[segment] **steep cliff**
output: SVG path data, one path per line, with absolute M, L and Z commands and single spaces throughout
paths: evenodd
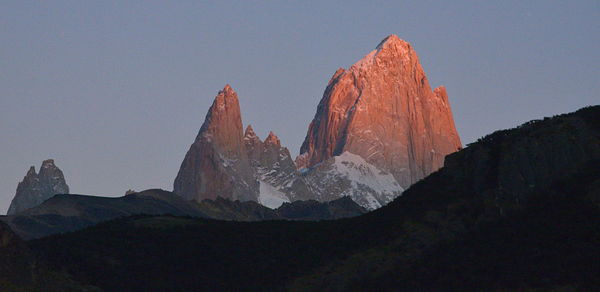
M 308 132 L 296 161 L 299 168 L 312 167 L 330 158 L 348 151 L 361 157 L 371 164 L 382 170 L 392 174 L 400 185 L 405 188 L 443 166 L 444 156 L 460 149 L 461 143 L 455 127 L 445 87 L 440 87 L 432 91 L 416 53 L 411 45 L 392 34 L 386 38 L 370 53 L 347 70 L 339 68 L 330 80 L 313 120 L 309 126 Z
M 191 146 L 184 159 L 174 183 L 174 192 L 189 200 L 215 199 L 220 196 L 227 199 L 244 201 L 257 200 L 259 186 L 254 177 L 253 170 L 249 163 L 243 140 L 243 130 L 239 103 L 237 93 L 227 84 L 224 89 L 219 92 L 208 112 L 195 141 Z

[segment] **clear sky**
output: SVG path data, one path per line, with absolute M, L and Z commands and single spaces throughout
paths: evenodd
M 373 49 L 385 36 L 394 33 L 415 47 L 432 87 L 446 85 L 458 130 L 465 144 L 497 129 L 512 127 L 528 120 L 568 112 L 587 105 L 600 104 L 600 1 L 237 1 L 19 1 L 0 1 L 0 212 L 8 208 L 17 185 L 32 164 L 38 169 L 43 159 L 53 158 L 64 172 L 72 193 L 119 196 L 130 188 L 137 190 L 158 187 L 170 190 L 184 155 L 193 141 L 218 90 L 229 82 L 240 97 L 244 125 L 250 123 L 263 139 L 270 129 L 277 133 L 285 146 L 296 156 L 327 82 L 338 67 L 348 67 Z

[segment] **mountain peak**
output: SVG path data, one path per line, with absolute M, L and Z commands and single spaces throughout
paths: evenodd
M 224 88 L 220 90 L 214 100 L 213 105 L 209 111 L 222 111 L 228 108 L 233 107 L 237 107 L 239 110 L 239 103 L 237 94 L 233 88 L 227 83 Z
M 207 114 L 204 122 L 199 132 L 197 139 L 203 138 L 214 143 L 218 147 L 223 149 L 226 154 L 230 157 L 238 156 L 241 151 L 241 140 L 243 133 L 240 109 L 237 93 L 227 84 L 224 89 L 219 91 L 213 102 Z
M 231 93 L 235 94 L 236 93 L 234 89 L 230 86 L 231 85 L 227 83 L 224 87 L 220 92 L 220 93 L 222 92 L 228 94 L 226 93 L 233 94 Z
M 372 165 L 392 174 L 403 189 L 443 166 L 444 156 L 457 150 L 461 145 L 455 126 L 445 90 L 442 86 L 434 92 L 431 88 L 415 51 L 409 43 L 392 34 L 381 41 L 376 48 L 353 65 L 346 71 L 337 70 L 326 88 L 314 118 L 311 123 L 296 163 L 299 168 L 312 167 L 346 151 L 359 155 Z
M 399 63 L 409 63 L 409 59 L 416 59 L 416 54 L 409 43 L 392 34 L 383 39 L 372 51 L 350 67 L 349 71 L 356 73 L 360 71 L 372 71 L 372 67 L 380 67 L 385 68 L 393 66 Z M 341 75 L 336 73 L 333 78 L 334 79 Z
M 275 145 L 280 146 L 281 144 L 279 139 L 274 132 L 270 131 L 268 135 L 265 139 L 264 141 L 265 145 Z
M 46 159 L 48 160 L 44 160 L 42 164 L 42 168 L 47 168 L 54 167 L 52 168 L 56 167 L 53 159 Z
M 391 46 L 410 46 L 409 43 L 401 39 L 396 35 L 395 34 L 391 34 L 385 38 L 377 45 L 376 49 L 380 50 Z
M 37 173 L 35 169 L 35 166 L 31 166 L 28 171 L 26 175 L 26 177 L 38 176 L 37 175 Z
M 223 89 L 219 91 L 213 103 L 208 112 L 196 139 L 186 154 L 174 183 L 174 192 L 188 199 L 202 200 L 208 198 L 215 199 L 218 195 L 234 200 L 255 200 L 256 192 L 254 188 L 255 183 L 247 157 L 244 141 L 244 132 L 237 93 L 227 84 Z
M 258 139 L 258 138 L 251 125 L 248 125 L 245 130 L 244 134 L 244 138 L 253 139 Z
M 48 199 L 57 194 L 69 194 L 69 188 L 64 178 L 62 171 L 54 164 L 54 160 L 51 159 L 43 161 L 39 174 L 36 174 L 34 166 L 31 166 L 23 180 L 18 185 L 15 196 L 12 201 L 7 214 L 11 215 L 36 206 Z

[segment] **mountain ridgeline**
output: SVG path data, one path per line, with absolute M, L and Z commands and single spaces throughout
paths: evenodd
M 66 182 L 62 171 L 57 167 L 52 159 L 48 159 L 43 162 L 39 173 L 36 173 L 34 166 L 31 167 L 22 181 L 18 185 L 16 194 L 11 203 L 7 213 L 9 216 L 36 206 L 55 195 L 56 194 L 69 194 L 69 188 Z
M 188 199 L 200 200 L 213 199 L 219 196 L 233 200 L 256 201 L 273 208 L 290 201 L 303 200 L 329 201 L 348 196 L 367 209 L 376 209 L 390 202 L 410 185 L 441 167 L 445 156 L 460 149 L 461 143 L 455 127 L 445 88 L 441 87 L 432 90 L 412 46 L 394 35 L 383 40 L 374 50 L 347 70 L 339 69 L 329 81 L 301 149 L 301 154 L 293 161 L 289 152 L 272 131 L 264 141 L 260 140 L 249 125 L 244 133 L 237 93 L 228 85 L 218 93 L 194 142 L 187 153 L 174 183 L 174 192 Z
M 121 197 L 105 197 L 82 195 L 57 195 L 37 206 L 13 215 L 0 216 L 0 220 L 6 223 L 21 238 L 27 240 L 78 230 L 104 222 L 118 218 L 136 215 L 164 215 L 183 216 L 212 219 L 243 221 L 276 220 L 329 220 L 356 216 L 366 213 L 366 210 L 347 197 L 328 202 L 306 201 L 297 201 L 290 203 L 285 203 L 275 209 L 271 209 L 252 201 L 232 201 L 219 197 L 214 200 L 205 199 L 199 202 L 184 199 L 174 193 L 158 189 L 150 189 L 138 193 L 134 192 Z
M 594 291 L 600 288 L 600 120 L 600 106 L 593 106 L 572 113 L 528 123 L 514 129 L 495 132 L 447 157 L 444 167 L 413 185 L 391 203 L 365 215 L 347 219 L 317 222 L 301 221 L 262 221 L 249 223 L 163 216 L 138 216 L 119 219 L 72 233 L 52 236 L 28 242 L 28 246 L 39 259 L 53 269 L 67 272 L 79 283 L 98 287 L 107 291 L 187 291 L 210 290 L 335 291 L 365 290 L 390 291 L 438 291 L 573 290 Z

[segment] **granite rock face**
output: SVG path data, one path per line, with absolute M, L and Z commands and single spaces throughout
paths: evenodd
M 255 179 L 253 171 L 248 159 L 243 140 L 243 131 L 239 103 L 237 93 L 227 84 L 217 95 L 194 142 L 191 146 L 184 159 L 174 183 L 174 192 L 190 200 L 214 199 L 221 197 L 233 200 L 248 201 L 256 201 L 258 197 L 258 183 Z
M 8 215 L 12 215 L 36 206 L 48 199 L 57 194 L 69 194 L 69 188 L 66 182 L 62 171 L 57 167 L 52 159 L 48 159 L 43 162 L 39 173 L 36 173 L 35 168 L 32 166 L 27 173 L 23 180 L 18 185 L 15 197 L 13 199 L 7 213 Z
M 445 87 L 431 89 L 413 47 L 393 34 L 381 42 L 376 49 L 347 70 L 339 69 L 328 84 L 295 163 L 288 150 L 273 132 L 262 141 L 249 125 L 242 134 L 243 127 L 237 94 L 228 85 L 218 94 L 194 143 L 186 155 L 174 184 L 174 192 L 188 199 L 198 201 L 220 197 L 233 200 L 256 201 L 271 208 L 276 208 L 285 203 L 300 200 L 330 201 L 348 196 L 365 208 L 372 210 L 385 205 L 401 194 L 406 187 L 441 167 L 445 156 L 461 148 L 461 143 L 456 131 Z
M 381 42 L 374 50 L 347 70 L 339 68 L 331 79 L 325 91 L 296 161 L 298 168 L 309 168 L 347 151 L 359 156 L 383 171 L 391 173 L 403 189 L 442 166 L 446 155 L 461 149 L 461 143 L 455 127 L 445 87 L 439 87 L 432 91 L 412 45 L 391 34 Z

